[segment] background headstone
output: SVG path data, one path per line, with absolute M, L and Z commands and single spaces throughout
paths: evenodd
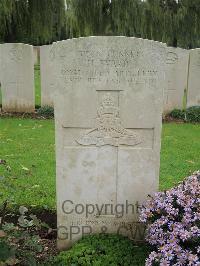
M 73 242 L 80 238 L 84 231 L 92 229 L 92 233 L 104 232 L 111 233 L 120 233 L 135 238 L 142 238 L 138 231 L 138 210 L 137 206 L 142 204 L 148 194 L 152 194 L 158 188 L 160 157 L 160 142 L 163 101 L 163 89 L 165 85 L 164 71 L 165 61 L 165 46 L 157 42 L 134 38 L 120 37 L 89 37 L 64 41 L 53 44 L 55 52 L 54 70 L 56 74 L 56 84 L 57 94 L 55 98 L 56 142 L 57 168 L 57 203 L 58 225 L 58 247 L 62 249 L 71 246 Z M 97 210 L 88 216 L 80 208 L 86 204 L 97 204 L 99 208 L 104 207 L 99 214 Z M 131 207 L 120 219 L 115 207 L 119 204 L 124 204 L 124 209 L 127 202 L 135 206 L 134 211 Z M 105 203 L 113 207 L 113 211 L 105 208 Z M 72 209 L 72 213 L 66 214 Z
M 187 107 L 196 106 L 200 105 L 200 48 L 196 49 L 190 50 L 190 56 L 189 71 L 188 84 L 187 103 Z
M 2 44 L 0 44 L 0 82 L 1 84 L 2 74 L 2 64 L 3 66 L 2 59 Z
M 164 93 L 164 113 L 168 113 L 174 109 L 183 109 L 184 101 L 184 97 L 186 92 L 187 86 L 188 67 L 189 59 L 189 51 L 184 49 L 171 47 L 167 47 L 166 62 L 166 87 Z
M 0 43 L 0 110 L 1 112 L 2 100 L 2 92 L 1 87 L 2 73 L 2 54 L 1 49 L 2 45 Z
M 34 112 L 35 107 L 34 84 L 34 73 L 33 50 L 33 46 L 29 45 L 17 43 L 9 43 L 5 44 L 2 44 L 1 50 L 2 52 L 2 78 L 1 82 L 2 94 L 2 108 L 4 111 L 19 112 Z
M 53 106 L 53 98 L 52 93 L 54 93 L 54 85 L 55 81 L 53 69 L 54 52 L 53 47 L 52 45 L 45 45 L 40 47 L 40 64 L 41 84 L 41 105 L 44 106 Z

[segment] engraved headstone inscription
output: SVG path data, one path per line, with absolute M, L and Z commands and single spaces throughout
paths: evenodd
M 2 65 L 2 78 L 1 82 L 2 92 L 2 108 L 4 111 L 19 112 L 34 112 L 35 107 L 34 84 L 34 73 L 33 50 L 33 46 L 29 45 L 17 43 L 7 43 L 1 45 L 2 57 L 1 55 Z
M 166 62 L 166 87 L 164 93 L 164 113 L 167 113 L 171 111 L 176 108 L 178 109 L 182 109 L 183 107 L 184 101 L 184 97 L 187 87 L 188 64 L 189 62 L 189 51 L 184 49 L 179 48 L 167 47 Z
M 165 57 L 166 49 L 165 45 L 155 42 L 141 39 L 124 37 L 87 37 L 58 42 L 53 44 L 55 55 L 54 61 L 55 85 L 56 90 L 55 99 L 56 146 L 57 183 L 58 248 L 64 249 L 69 247 L 86 233 L 119 233 L 137 239 L 142 238 L 144 229 L 138 224 L 138 217 L 139 209 L 148 194 L 152 194 L 158 189 L 160 150 L 160 141 L 163 100 L 163 90 L 165 86 L 165 77 L 164 72 L 166 59 Z
M 51 45 L 44 45 L 40 47 L 40 64 L 41 84 L 41 105 L 44 106 L 53 106 L 53 96 L 54 90 L 53 92 L 54 86 L 54 74 L 53 69 L 54 53 L 53 46 Z
M 200 104 L 200 48 L 198 48 L 196 49 L 190 50 L 190 58 L 189 69 L 188 84 L 187 103 L 187 107 L 195 106 L 199 106 Z

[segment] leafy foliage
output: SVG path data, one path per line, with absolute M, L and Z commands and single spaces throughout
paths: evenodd
M 186 111 L 186 115 L 187 121 L 192 122 L 200 122 L 200 106 L 195 106 L 188 108 Z
M 0 0 L 0 42 L 24 42 L 39 45 L 50 43 L 54 41 L 74 37 L 94 35 L 119 35 L 140 37 L 165 42 L 169 45 L 187 48 L 192 48 L 199 47 L 200 43 L 200 2 L 195 0 L 126 0 L 56 0 Z
M 184 112 L 184 110 L 175 109 L 171 111 L 169 115 L 171 115 L 169 116 L 175 119 L 185 120 L 189 122 L 193 122 L 198 123 L 200 122 L 200 106 L 194 106 L 187 108 Z
M 199 35 L 200 29 L 200 5 L 199 1 L 192 0 L 148 0 L 144 1 L 140 0 L 83 0 L 67 0 L 67 10 L 66 14 L 67 18 L 67 27 L 68 31 L 67 35 L 70 37 L 75 37 L 93 35 L 119 35 L 140 37 L 165 42 L 169 45 L 187 48 L 198 47 L 200 43 Z
M 38 114 L 46 118 L 53 118 L 54 116 L 54 108 L 50 106 L 42 106 L 44 107 L 40 107 L 37 112 Z
M 4 265 L 36 265 L 36 256 L 43 251 L 43 247 L 40 243 L 40 236 L 33 232 L 37 230 L 43 226 L 48 226 L 42 223 L 37 217 L 33 215 L 28 215 L 30 216 L 25 215 L 29 210 L 22 205 L 19 209 L 20 214 L 17 225 L 10 223 L 3 222 L 0 228 L 0 265 L 2 265 L 1 263 L 5 263 Z
M 55 265 L 62 266 L 67 265 L 98 266 L 120 265 L 127 266 L 136 265 L 140 266 L 144 265 L 145 258 L 149 251 L 148 247 L 144 246 L 136 246 L 128 239 L 124 237 L 117 235 L 112 235 L 100 234 L 98 235 L 93 235 L 87 236 L 78 242 L 73 246 L 71 250 L 62 252 L 51 262 L 51 265 Z
M 185 112 L 183 110 L 177 109 L 175 109 L 170 112 L 170 117 L 175 118 L 173 119 L 177 119 L 184 120 L 185 116 Z
M 20 42 L 31 43 L 37 45 L 48 43 L 64 38 L 63 32 L 65 32 L 65 7 L 64 0 L 20 0 L 16 1 L 10 0 L 0 0 L 0 42 Z
M 13 258 L 15 253 L 14 249 L 9 245 L 8 244 L 5 240 L 1 240 L 1 237 L 0 240 L 0 266 L 2 261 L 3 262 L 4 262 L 10 259 L 11 258 Z
M 3 245 L 4 251 L 3 253 L 2 251 L 2 255 L 0 258 L 0 262 L 6 262 L 12 260 L 12 264 L 10 265 L 14 265 L 20 262 L 20 265 L 35 265 L 36 261 L 35 259 L 35 255 L 41 252 L 42 252 L 43 248 L 39 243 L 40 239 L 38 235 L 33 235 L 31 234 L 27 231 L 19 227 L 12 224 L 4 224 L 3 229 L 6 234 L 6 236 L 1 240 L 0 238 L 0 245 Z

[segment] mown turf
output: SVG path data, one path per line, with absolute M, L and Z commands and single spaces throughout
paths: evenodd
M 0 201 L 6 198 L 13 198 L 13 204 L 40 207 L 47 207 L 54 210 L 56 201 L 55 190 L 55 158 L 54 135 L 54 120 L 34 120 L 28 119 L 6 118 L 0 120 L 0 159 L 5 160 L 7 164 L 0 163 L 0 190 L 1 196 Z M 160 178 L 160 188 L 163 190 L 171 187 L 176 184 L 186 176 L 200 168 L 200 125 L 186 124 L 172 124 L 163 124 Z
M 13 197 L 15 203 L 23 205 L 30 205 L 42 207 L 46 205 L 50 208 L 55 208 L 55 170 L 54 137 L 54 120 L 49 120 L 43 121 L 27 119 L 11 119 L 0 119 L 0 158 L 7 161 L 7 165 L 1 164 L 0 167 L 0 176 L 6 178 L 0 179 L 4 184 L 9 177 L 12 187 L 3 187 L 1 192 L 4 194 L 4 198 L 9 197 L 7 198 Z
M 37 106 L 41 106 L 41 90 L 40 75 L 40 65 L 35 65 L 34 69 L 35 89 L 35 104 L 36 108 Z
M 164 190 L 169 188 L 175 185 L 185 177 L 191 174 L 195 171 L 200 169 L 200 124 L 174 124 L 163 124 L 162 141 L 161 157 L 160 176 L 160 189 Z

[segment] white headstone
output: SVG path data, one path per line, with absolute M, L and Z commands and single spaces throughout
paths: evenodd
M 2 64 L 3 66 L 2 61 L 2 46 L 0 43 L 0 83 L 1 85 L 2 73 Z
M 0 110 L 1 112 L 2 100 L 2 92 L 1 87 L 2 73 L 2 54 L 1 49 L 2 45 L 0 43 Z
M 187 104 L 187 107 L 196 106 L 200 105 L 200 48 L 196 49 L 190 50 L 190 58 L 188 84 Z
M 1 82 L 2 92 L 2 108 L 4 111 L 21 112 L 34 112 L 35 107 L 34 86 L 34 74 L 33 51 L 33 46 L 29 45 L 17 43 L 9 43 L 5 44 L 2 44 L 1 50 L 2 52 L 2 78 Z
M 54 93 L 54 85 L 55 81 L 53 69 L 54 52 L 53 47 L 52 45 L 45 45 L 40 47 L 40 64 L 41 84 L 41 105 L 44 106 L 53 106 L 53 98 L 52 93 Z
M 100 232 L 119 233 L 135 238 L 141 238 L 138 223 L 138 205 L 142 204 L 148 194 L 151 194 L 157 190 L 159 179 L 161 124 L 163 101 L 163 89 L 165 85 L 164 71 L 165 61 L 165 46 L 157 42 L 134 38 L 122 37 L 89 37 L 64 41 L 54 44 L 55 53 L 54 70 L 57 78 L 56 85 L 58 92 L 55 98 L 56 144 L 57 166 L 57 204 L 58 226 L 58 247 L 61 249 L 69 247 L 86 232 L 96 233 Z M 123 216 L 118 213 L 124 208 Z M 86 213 L 88 207 L 90 214 Z
M 164 102 L 164 113 L 168 113 L 174 109 L 183 109 L 184 102 L 184 98 L 187 88 L 188 65 L 189 61 L 189 51 L 184 49 L 179 48 L 167 47 L 166 64 L 166 84 Z

